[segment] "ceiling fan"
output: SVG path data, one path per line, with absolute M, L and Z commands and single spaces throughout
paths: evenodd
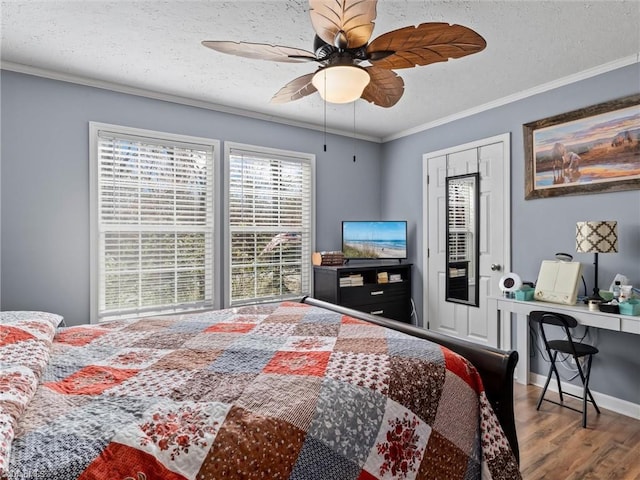
M 479 52 L 485 48 L 487 42 L 479 34 L 465 26 L 442 23 L 424 23 L 417 26 L 409 26 L 385 33 L 370 42 L 376 16 L 377 0 L 309 0 L 311 22 L 316 34 L 312 52 L 296 48 L 266 44 L 228 41 L 202 41 L 204 46 L 220 52 L 248 58 L 290 63 L 315 62 L 321 66 L 316 71 L 294 79 L 279 90 L 272 98 L 271 103 L 285 103 L 305 97 L 317 91 L 325 101 L 333 103 L 349 103 L 360 98 L 382 107 L 390 107 L 396 104 L 404 93 L 404 81 L 394 70 L 426 65 Z

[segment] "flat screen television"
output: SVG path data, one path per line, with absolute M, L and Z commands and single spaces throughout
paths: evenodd
M 407 259 L 407 221 L 342 221 L 342 250 L 346 259 Z

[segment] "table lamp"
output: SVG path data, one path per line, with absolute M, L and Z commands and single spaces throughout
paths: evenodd
M 594 282 L 593 295 L 588 299 L 605 301 L 599 294 L 598 281 L 598 253 L 618 253 L 617 221 L 583 221 L 576 224 L 576 251 L 580 253 L 594 253 L 595 278 Z

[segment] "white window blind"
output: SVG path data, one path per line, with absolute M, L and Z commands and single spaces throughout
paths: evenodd
M 167 136 L 154 132 L 155 136 L 130 134 L 131 129 L 106 129 L 94 128 L 96 152 L 95 167 L 95 202 L 97 222 L 97 320 L 206 308 L 213 306 L 213 245 L 214 225 L 213 198 L 214 144 L 191 143 L 188 137 Z
M 470 207 L 472 204 L 472 189 L 471 185 L 464 183 L 457 184 L 453 183 L 449 185 L 449 217 L 448 221 L 449 227 L 449 261 L 470 261 L 471 243 L 473 240 L 472 228 L 473 214 Z
M 276 151 L 235 145 L 227 149 L 228 195 L 229 255 L 230 305 L 290 298 L 310 293 L 313 205 L 313 156 L 301 154 L 297 157 L 289 152 L 280 153 Z

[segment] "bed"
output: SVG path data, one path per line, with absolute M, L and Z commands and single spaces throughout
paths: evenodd
M 58 317 L 27 313 L 0 318 L 0 478 L 14 480 L 58 479 L 104 480 L 331 479 L 342 480 L 405 479 L 520 479 L 513 416 L 512 379 L 515 355 L 451 340 L 406 325 L 307 298 L 299 302 L 285 302 L 179 315 L 117 321 L 56 329 Z

